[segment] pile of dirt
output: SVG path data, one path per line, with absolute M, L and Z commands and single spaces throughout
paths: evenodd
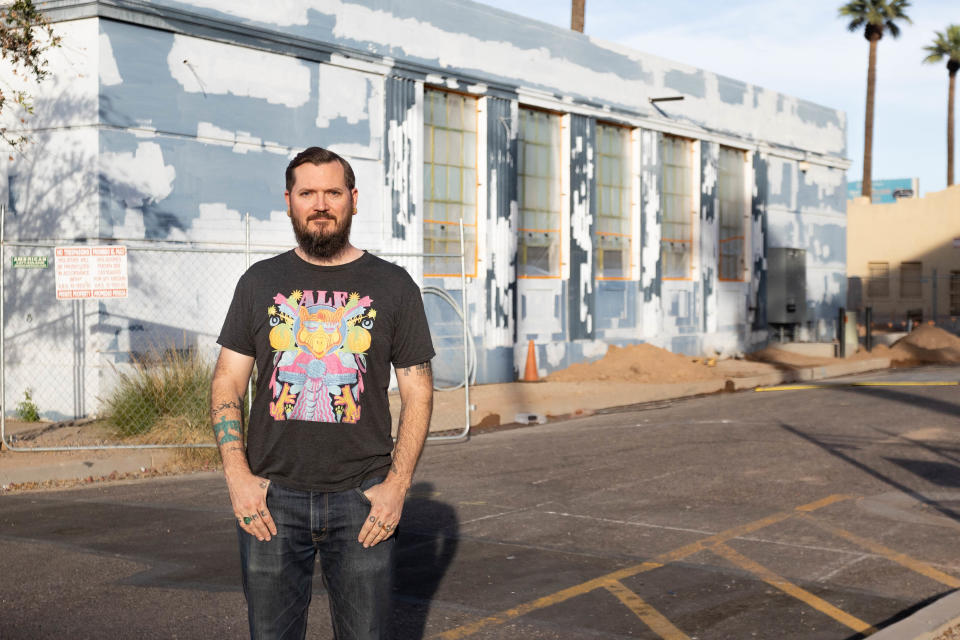
M 576 363 L 564 369 L 551 373 L 546 379 L 552 382 L 578 382 L 591 380 L 647 383 L 670 383 L 716 379 L 723 376 L 715 368 L 707 366 L 703 360 L 678 354 L 645 343 L 623 347 L 611 345 L 603 358 L 589 363 Z
M 908 335 L 894 343 L 889 350 L 889 356 L 896 364 L 925 363 L 960 363 L 960 338 L 940 328 L 930 325 L 922 325 L 915 329 Z

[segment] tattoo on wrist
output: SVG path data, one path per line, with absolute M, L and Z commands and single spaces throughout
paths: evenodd
M 212 413 L 215 415 L 222 411 L 227 409 L 231 409 L 242 410 L 241 404 L 237 401 L 226 401 L 219 404 L 212 409 Z
M 243 452 L 244 448 L 238 444 L 234 444 L 232 445 L 228 445 L 220 447 L 221 452 L 234 451 L 238 451 Z
M 262 480 L 259 485 L 259 486 L 261 489 L 265 489 L 268 487 L 269 483 L 269 481 L 267 480 Z
M 214 424 L 214 428 L 216 439 L 218 445 L 223 445 L 230 442 L 239 442 L 241 439 L 241 424 L 239 420 L 228 420 L 224 415 L 218 422 Z

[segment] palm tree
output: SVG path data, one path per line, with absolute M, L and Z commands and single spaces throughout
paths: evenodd
M 862 195 L 870 198 L 872 191 L 872 155 L 874 106 L 876 79 L 876 56 L 877 44 L 886 30 L 895 38 L 899 36 L 900 30 L 895 21 L 901 20 L 912 22 L 904 12 L 910 5 L 909 0 L 852 0 L 838 9 L 840 17 L 851 18 L 847 29 L 854 33 L 864 27 L 864 37 L 870 42 L 867 85 Z
M 949 81 L 947 121 L 947 186 L 951 186 L 954 181 L 954 108 L 956 77 L 960 66 L 960 25 L 951 25 L 943 32 L 935 32 L 935 38 L 933 44 L 924 47 L 928 54 L 924 61 L 926 63 L 936 63 L 946 58 L 949 77 Z
M 572 0 L 571 23 L 571 29 L 582 33 L 584 29 L 585 0 Z

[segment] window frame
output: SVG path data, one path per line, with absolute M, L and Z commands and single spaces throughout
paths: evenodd
M 517 207 L 518 211 L 516 275 L 517 279 L 543 279 L 556 280 L 564 278 L 564 200 L 567 194 L 563 175 L 566 164 L 564 160 L 564 134 L 567 130 L 564 120 L 566 114 L 553 110 L 525 104 L 518 104 L 517 122 L 517 186 L 518 190 Z M 532 144 L 523 140 L 523 111 L 546 114 L 550 118 L 556 118 L 556 176 L 550 176 L 557 200 L 557 207 L 556 211 L 546 210 L 538 210 L 555 217 L 557 228 L 547 228 L 543 229 L 522 227 L 523 221 L 524 203 L 521 195 L 527 193 L 522 183 L 525 176 L 540 178 L 544 176 L 523 173 L 525 148 L 521 145 Z M 556 264 L 551 266 L 551 274 L 525 274 L 521 272 L 526 263 L 524 253 L 528 245 L 524 241 L 524 232 L 549 234 L 556 233 Z
M 460 170 L 473 169 L 475 177 L 473 186 L 472 221 L 464 219 L 463 223 L 466 251 L 472 243 L 473 249 L 472 261 L 468 254 L 465 258 L 466 269 L 463 277 L 476 278 L 479 270 L 479 246 L 480 188 L 482 184 L 480 173 L 481 140 L 480 136 L 481 126 L 480 118 L 482 110 L 480 96 L 468 93 L 430 85 L 424 85 L 423 147 L 423 159 L 421 163 L 423 170 L 423 217 L 422 221 L 425 232 L 428 225 L 448 225 L 459 227 L 459 221 L 427 219 L 428 202 L 437 202 L 448 204 L 455 204 L 467 209 L 471 202 L 434 200 L 426 191 L 428 180 L 426 173 L 428 169 L 435 169 L 436 165 L 451 166 L 430 161 L 435 147 L 436 129 L 459 132 L 463 134 L 471 132 L 469 129 L 455 129 L 451 127 L 440 127 L 427 121 L 428 113 L 428 93 L 434 93 L 459 96 L 473 102 L 474 129 L 471 131 L 475 137 L 473 166 L 457 165 Z M 430 258 L 424 257 L 424 277 L 460 277 L 459 269 L 454 273 L 432 272 L 428 267 Z M 423 235 L 424 253 L 435 253 L 426 249 L 427 233 Z M 468 228 L 473 230 L 472 242 L 468 237 Z M 426 134 L 428 126 L 432 128 L 430 137 Z M 428 181 L 431 186 L 436 184 L 432 178 Z M 438 260 L 452 259 L 450 258 L 434 258 Z
M 746 183 L 747 175 L 748 152 L 744 149 L 725 145 L 719 145 L 717 176 L 717 201 L 718 205 L 717 226 L 717 268 L 718 280 L 722 282 L 745 282 L 747 278 L 747 261 L 746 254 L 747 250 L 748 226 L 747 222 L 750 210 L 750 200 Z M 736 202 L 740 205 L 738 216 L 740 235 L 723 238 L 724 220 L 724 212 L 722 187 L 723 183 L 723 165 L 722 158 L 725 151 L 736 153 L 739 157 L 738 165 L 740 170 L 733 183 L 739 190 L 740 198 Z M 724 277 L 723 264 L 723 252 L 724 244 L 737 240 L 741 243 L 738 264 L 738 277 L 734 278 Z
M 621 198 L 621 208 L 626 215 L 605 217 L 622 220 L 622 226 L 626 228 L 626 233 L 603 232 L 597 230 L 603 213 L 601 209 L 603 186 L 600 181 L 602 152 L 597 142 L 595 151 L 596 163 L 595 189 L 597 201 L 597 213 L 593 235 L 594 263 L 594 280 L 628 281 L 632 279 L 636 266 L 634 259 L 635 248 L 634 225 L 634 215 L 637 203 L 633 177 L 635 173 L 633 146 L 635 127 L 614 122 L 597 120 L 596 125 L 597 134 L 594 139 L 599 141 L 601 128 L 620 130 L 623 135 L 623 155 L 619 157 L 626 167 L 621 173 L 624 181 L 619 187 L 620 191 L 627 194 L 625 204 Z M 598 241 L 598 236 L 627 237 L 627 247 L 620 252 L 626 254 L 626 261 L 621 265 L 622 276 L 603 276 L 598 265 L 602 258 L 602 250 Z
M 661 171 L 660 187 L 661 203 L 661 228 L 660 249 L 661 273 L 666 274 L 666 266 L 664 257 L 666 245 L 687 245 L 687 269 L 688 273 L 684 276 L 661 275 L 661 281 L 693 281 L 696 270 L 695 242 L 696 222 L 698 215 L 696 208 L 696 189 L 697 185 L 696 174 L 697 169 L 695 160 L 697 152 L 696 140 L 688 137 L 664 133 L 661 138 L 660 149 Z M 685 154 L 688 159 L 687 164 L 683 165 L 671 164 L 670 167 L 686 169 L 689 187 L 689 193 L 668 193 L 666 189 L 666 171 L 668 166 L 665 160 L 664 146 L 668 139 L 681 141 L 686 145 Z M 677 195 L 686 198 L 689 222 L 685 223 L 678 220 L 668 221 L 665 198 L 668 195 Z M 689 224 L 689 239 L 665 238 L 664 228 L 668 224 Z

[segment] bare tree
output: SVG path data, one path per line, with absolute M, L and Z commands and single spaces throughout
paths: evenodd
M 31 78 L 39 82 L 49 75 L 45 54 L 52 47 L 60 46 L 60 37 L 55 35 L 52 27 L 47 19 L 34 5 L 32 0 L 16 0 L 10 4 L 0 7 L 0 59 L 3 69 L 0 78 L 13 76 L 18 85 Z M 28 113 L 32 113 L 32 100 L 27 90 L 0 79 L 0 112 L 9 107 L 7 101 L 12 97 L 13 103 Z M 22 146 L 27 140 L 23 134 L 9 135 L 6 127 L 0 125 L 0 140 L 14 148 Z

